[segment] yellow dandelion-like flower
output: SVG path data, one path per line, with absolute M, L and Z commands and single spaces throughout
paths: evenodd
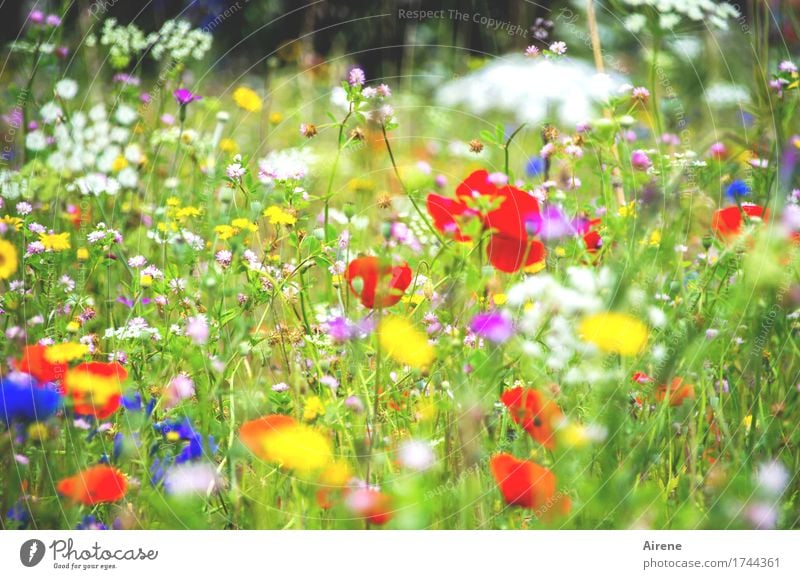
M 635 318 L 623 313 L 610 312 L 591 315 L 583 319 L 579 328 L 579 333 L 582 339 L 597 346 L 603 352 L 632 356 L 640 353 L 645 347 L 648 337 L 648 329 L 644 324 Z
M 16 249 L 13 244 L 3 239 L 0 239 L 0 279 L 7 279 L 16 273 L 18 266 L 18 258 Z
M 325 407 L 319 396 L 311 396 L 306 399 L 303 414 L 303 421 L 310 422 L 314 420 L 319 416 L 325 414 Z
M 89 256 L 89 252 L 87 248 L 79 248 L 76 252 L 76 256 L 79 261 L 84 261 L 88 260 Z
M 66 342 L 61 344 L 56 344 L 48 347 L 45 351 L 44 356 L 46 360 L 52 364 L 60 364 L 73 361 L 85 357 L 89 352 L 89 346 L 74 342 Z
M 654 230 L 650 236 L 649 243 L 649 245 L 655 247 L 659 246 L 662 238 L 661 232 L 658 230 Z
M 71 247 L 69 239 L 69 232 L 56 234 L 52 233 L 44 234 L 46 233 L 41 233 L 39 237 L 40 242 L 42 243 L 46 250 L 48 250 L 56 252 L 70 249 Z
M 305 425 L 297 424 L 278 429 L 263 439 L 263 455 L 269 461 L 278 463 L 285 469 L 297 471 L 301 473 L 309 473 L 322 470 L 332 462 L 333 456 L 331 445 L 328 439 L 315 429 Z
M 235 140 L 231 138 L 224 138 L 220 140 L 219 146 L 221 150 L 227 153 L 234 153 L 238 151 L 239 147 Z
M 393 316 L 382 319 L 379 330 L 380 344 L 387 354 L 397 362 L 416 368 L 423 368 L 429 366 L 435 358 L 435 350 L 429 343 L 426 335 L 418 330 L 406 319 Z
M 236 232 L 235 228 L 229 225 L 219 225 L 214 228 L 214 232 L 217 234 L 220 239 L 225 240 L 229 239 L 234 236 Z
M 624 217 L 630 217 L 635 216 L 636 213 L 635 202 L 633 201 L 628 204 L 620 207 L 619 206 L 618 212 L 619 216 Z
M 44 441 L 49 437 L 49 433 L 46 425 L 41 422 L 32 422 L 28 428 L 28 435 L 30 439 L 37 441 Z
M 179 209 L 175 212 L 175 217 L 178 219 L 186 219 L 192 217 L 198 217 L 202 215 L 202 210 L 196 207 L 192 206 L 187 206 Z
M 168 198 L 166 202 L 167 206 L 174 207 L 178 207 L 182 204 L 179 198 L 175 196 L 173 196 Z
M 506 304 L 507 302 L 507 295 L 504 293 L 497 293 L 492 296 L 492 300 L 495 306 L 501 306 Z
M 278 124 L 282 121 L 284 117 L 283 116 L 280 112 L 272 112 L 269 117 L 269 122 L 272 124 Z
M 128 162 L 124 156 L 120 155 L 113 161 L 111 168 L 113 172 L 119 172 L 129 166 Z
M 353 477 L 350 467 L 345 462 L 339 461 L 335 461 L 321 473 L 319 481 L 323 485 L 336 487 L 343 486 Z
M 21 230 L 23 224 L 23 220 L 18 217 L 12 217 L 8 215 L 3 216 L 5 217 L 0 218 L 0 223 L 3 223 L 13 228 L 17 231 Z
M 256 224 L 244 218 L 237 218 L 231 221 L 231 225 L 236 229 L 241 230 L 247 230 L 251 232 L 255 232 L 258 228 Z
M 262 100 L 256 92 L 245 86 L 240 86 L 233 92 L 233 98 L 237 106 L 249 112 L 257 112 L 261 110 L 263 105 Z
M 297 218 L 292 214 L 277 206 L 271 206 L 263 212 L 263 215 L 269 218 L 269 223 L 275 225 L 292 225 L 297 222 Z

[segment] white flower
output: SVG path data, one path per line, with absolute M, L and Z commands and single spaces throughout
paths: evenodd
M 115 118 L 120 124 L 124 125 L 128 125 L 134 122 L 137 118 L 137 114 L 136 110 L 129 106 L 123 104 L 118 107 L 115 113 Z
M 60 118 L 63 114 L 61 109 L 56 102 L 50 101 L 42 106 L 40 110 L 40 115 L 43 121 L 44 122 L 49 124 L 53 123 Z
M 72 79 L 64 78 L 57 82 L 54 88 L 57 95 L 65 100 L 71 100 L 77 95 L 78 89 L 78 83 Z
M 47 146 L 47 139 L 45 135 L 42 131 L 38 130 L 34 130 L 27 134 L 25 144 L 27 149 L 38 152 L 44 150 Z
M 409 469 L 421 472 L 428 470 L 434 465 L 436 460 L 434 452 L 427 442 L 419 440 L 409 440 L 402 443 L 398 451 L 398 459 L 401 465 Z

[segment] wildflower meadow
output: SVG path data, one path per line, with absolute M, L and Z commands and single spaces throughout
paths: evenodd
M 800 526 L 800 73 L 799 6 L 793 1 L 621 0 L 536 3 L 378 3 L 369 8 L 327 1 L 306 6 L 276 0 L 143 2 L 141 18 L 127 3 L 41 0 L 0 4 L 4 20 L 14 22 L 0 61 L 0 529 L 654 529 L 792 529 Z M 247 40 L 262 28 L 268 45 Z

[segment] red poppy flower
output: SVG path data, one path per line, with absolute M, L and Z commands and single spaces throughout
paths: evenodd
M 402 297 L 404 292 L 412 282 L 412 271 L 405 261 L 400 265 L 381 264 L 378 258 L 374 256 L 364 256 L 351 261 L 345 273 L 345 277 L 351 290 L 360 300 L 363 305 L 368 308 L 380 308 L 389 307 L 397 303 Z
M 544 245 L 528 234 L 527 222 L 540 212 L 537 200 L 529 194 L 510 185 L 498 186 L 490 181 L 486 170 L 472 172 L 457 188 L 455 199 L 433 194 L 428 195 L 426 204 L 435 226 L 441 232 L 452 236 L 456 241 L 470 241 L 461 229 L 461 223 L 475 217 L 480 217 L 484 227 L 492 232 L 487 248 L 487 257 L 494 267 L 505 272 L 512 273 L 542 260 L 545 255 Z M 493 209 L 483 213 L 473 205 L 477 198 L 484 198 Z
M 557 405 L 552 400 L 545 400 L 539 392 L 533 389 L 516 387 L 504 392 L 501 396 L 501 401 L 509 410 L 512 420 L 524 429 L 533 438 L 550 450 L 555 446 L 555 439 L 552 426 L 561 418 L 562 414 Z
M 127 482 L 125 477 L 119 470 L 107 465 L 98 465 L 89 468 L 73 476 L 61 480 L 57 485 L 57 489 L 60 494 L 75 502 L 90 506 L 102 503 L 108 503 L 117 501 L 123 498 L 127 489 Z
M 75 414 L 94 416 L 99 419 L 104 419 L 110 416 L 119 408 L 122 390 L 121 384 L 127 379 L 128 373 L 121 365 L 115 362 L 110 363 L 96 362 L 84 362 L 67 371 L 63 383 L 64 394 L 72 398 Z
M 382 525 L 388 522 L 392 517 L 392 501 L 390 496 L 382 492 L 373 489 L 365 488 L 360 488 L 348 491 L 346 501 L 347 505 L 355 514 L 365 519 L 370 523 L 376 525 Z
M 14 363 L 17 370 L 31 375 L 43 382 L 51 382 L 59 380 L 63 378 L 68 368 L 67 363 L 53 363 L 47 360 L 45 354 L 48 347 L 38 344 L 25 347 L 22 357 Z
M 578 234 L 582 235 L 586 248 L 589 253 L 596 253 L 602 246 L 603 242 L 599 233 L 596 229 L 601 223 L 601 219 L 597 218 L 598 219 L 586 220 L 581 219 L 577 226 Z
M 679 406 L 687 399 L 693 399 L 695 396 L 694 385 L 688 384 L 684 384 L 681 377 L 674 378 L 669 386 L 665 385 L 658 386 L 655 392 L 655 400 L 660 403 L 668 396 L 670 406 Z
M 743 223 L 742 211 L 749 217 L 754 217 L 766 220 L 769 214 L 768 210 L 755 204 L 743 203 L 740 210 L 738 206 L 732 206 L 721 209 L 715 212 L 712 221 L 712 228 L 722 237 L 732 237 L 738 235 L 741 231 Z
M 509 454 L 502 453 L 492 457 L 490 464 L 490 470 L 507 504 L 535 510 L 543 509 L 565 515 L 570 509 L 570 502 L 568 497 L 556 493 L 556 477 L 550 470 L 530 461 L 520 460 Z

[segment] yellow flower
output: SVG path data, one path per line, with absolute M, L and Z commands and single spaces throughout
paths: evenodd
M 152 276 L 147 274 L 142 274 L 140 277 L 139 282 L 140 280 L 140 286 L 143 288 L 148 288 L 152 286 L 153 282 L 154 281 Z
M 325 414 L 325 407 L 321 400 L 318 396 L 311 396 L 306 399 L 303 415 L 303 421 L 310 422 L 314 420 L 319 416 Z
M 648 338 L 648 329 L 642 322 L 626 314 L 612 312 L 591 315 L 583 319 L 580 325 L 579 332 L 582 339 L 593 344 L 605 353 L 615 353 L 630 356 L 638 354 L 644 349 Z
M 319 481 L 322 484 L 327 486 L 338 487 L 344 486 L 352 477 L 352 473 L 349 467 L 345 462 L 340 461 L 336 461 L 332 463 L 321 473 Z
M 219 225 L 214 228 L 214 232 L 218 235 L 220 239 L 225 240 L 229 239 L 236 234 L 236 230 L 232 226 L 228 225 Z
M 48 439 L 48 430 L 45 424 L 41 422 L 32 422 L 28 428 L 28 434 L 30 439 L 36 441 L 42 441 Z
M 234 153 L 238 151 L 238 144 L 233 139 L 229 138 L 222 138 L 219 144 L 220 149 L 225 152 L 230 153 Z
M 74 321 L 71 321 L 67 324 L 66 329 L 69 333 L 77 333 L 80 329 L 80 324 L 76 321 L 72 320 Z
M 191 217 L 197 217 L 201 216 L 202 212 L 199 208 L 192 206 L 187 206 L 179 209 L 175 212 L 175 217 L 178 219 L 185 219 Z
M 237 106 L 249 112 L 257 112 L 261 110 L 262 106 L 262 100 L 254 90 L 244 86 L 240 86 L 233 92 L 233 98 Z
M 277 206 L 271 206 L 263 212 L 263 215 L 269 218 L 270 224 L 277 225 L 292 225 L 297 222 L 297 218 L 292 214 Z
M 40 233 L 39 241 L 44 245 L 46 250 L 55 251 L 55 252 L 70 249 L 69 232 L 57 234 L 48 234 Z
M 269 115 L 269 120 L 271 124 L 279 124 L 283 119 L 283 115 L 279 112 L 274 112 Z
M 113 162 L 111 168 L 113 172 L 118 172 L 128 167 L 128 162 L 123 155 L 119 155 Z
M 493 295 L 492 299 L 495 306 L 501 306 L 507 303 L 507 295 L 504 293 L 498 293 Z
M 89 347 L 83 344 L 72 342 L 64 342 L 66 343 L 52 345 L 45 350 L 44 356 L 46 360 L 52 364 L 61 364 L 82 358 L 89 353 Z
M 379 337 L 381 345 L 389 356 L 398 362 L 416 368 L 423 368 L 430 365 L 435 357 L 435 350 L 429 343 L 426 335 L 418 331 L 407 319 L 391 316 L 382 320 L 379 330 Z
M 619 216 L 624 217 L 630 217 L 635 216 L 636 212 L 635 203 L 636 202 L 632 201 L 627 205 L 621 206 L 618 211 Z
M 16 248 L 9 242 L 3 239 L 0 239 L 0 279 L 7 279 L 16 273 L 18 266 L 18 260 Z
M 84 248 L 79 248 L 76 252 L 76 256 L 78 260 L 83 261 L 87 260 L 89 257 L 89 253 L 88 249 Z
M 652 246 L 656 247 L 660 245 L 661 239 L 662 238 L 661 233 L 658 229 L 652 232 L 652 233 L 649 240 L 649 245 Z
M 179 207 L 181 203 L 180 199 L 177 197 L 173 196 L 169 198 L 168 198 L 166 202 L 167 205 L 171 207 Z
M 322 470 L 330 464 L 333 457 L 331 445 L 328 439 L 315 429 L 305 425 L 297 424 L 277 429 L 263 439 L 263 452 L 268 461 L 279 463 L 285 469 L 306 473 Z
M 251 222 L 244 218 L 237 218 L 231 221 L 231 225 L 236 229 L 241 230 L 248 230 L 252 232 L 256 232 L 258 228 L 255 223 Z
M 545 269 L 547 261 L 543 260 L 532 264 L 524 268 L 525 273 L 535 274 Z
M 23 223 L 22 219 L 18 217 L 13 217 L 6 215 L 2 218 L 0 218 L 0 223 L 4 223 L 9 226 L 14 228 L 16 231 L 20 231 L 22 227 Z

